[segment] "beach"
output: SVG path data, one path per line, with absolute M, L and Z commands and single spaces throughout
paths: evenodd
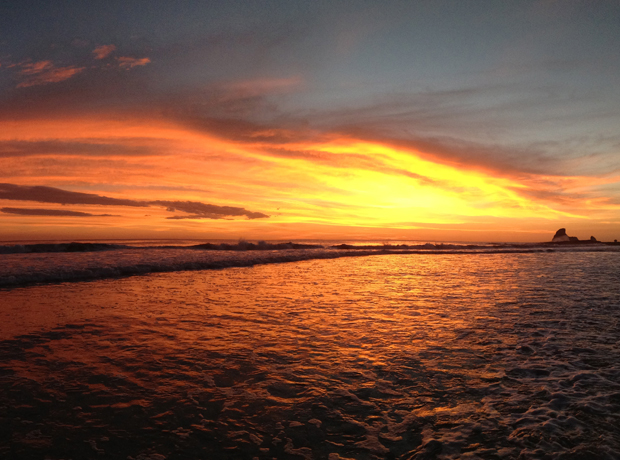
M 0 6 L 0 216 L 0 460 L 620 460 L 620 36 L 618 0 L 587 1 L 215 1 L 6 2 Z
M 149 459 L 215 458 L 368 459 L 393 458 L 620 458 L 620 346 L 620 261 L 615 252 L 572 252 L 502 254 L 394 254 L 299 261 L 209 270 L 180 271 L 88 281 L 24 286 L 0 290 L 3 303 L 0 350 L 1 423 L 0 454 L 6 458 L 116 458 Z

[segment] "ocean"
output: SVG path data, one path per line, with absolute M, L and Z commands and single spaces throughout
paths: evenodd
M 616 245 L 441 244 L 420 242 L 333 244 L 219 243 L 213 247 L 128 241 L 70 245 L 55 242 L 0 245 L 0 459 L 119 459 L 138 460 L 197 459 L 620 459 L 620 247 Z

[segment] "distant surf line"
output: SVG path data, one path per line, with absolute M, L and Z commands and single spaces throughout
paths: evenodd
M 36 254 L 16 254 L 8 255 L 12 260 L 12 266 L 0 273 L 0 288 L 7 289 L 39 284 L 90 281 L 169 272 L 209 270 L 250 267 L 257 265 L 298 262 L 309 260 L 334 259 L 348 257 L 361 257 L 381 255 L 480 255 L 550 253 L 556 250 L 549 248 L 540 247 L 516 248 L 497 248 L 481 247 L 477 249 L 397 249 L 381 247 L 374 249 L 343 249 L 327 248 L 251 251 L 198 251 L 191 248 L 158 248 L 150 250 L 146 248 L 119 248 L 104 254 L 105 261 L 84 261 L 84 255 L 63 253 L 61 263 L 54 265 L 54 260 L 47 257 L 38 262 Z M 23 255 L 23 267 L 19 266 Z M 594 251 L 594 247 L 583 250 Z

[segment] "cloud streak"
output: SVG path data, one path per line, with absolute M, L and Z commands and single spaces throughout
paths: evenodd
M 139 66 L 145 66 L 151 62 L 150 58 L 147 57 L 143 58 L 124 57 L 120 57 L 116 59 L 118 59 L 119 67 L 123 68 L 128 69 Z
M 26 216 L 39 216 L 62 217 L 119 217 L 111 214 L 95 214 L 84 212 L 66 210 L 44 209 L 20 208 L 4 207 L 0 208 L 0 212 L 11 214 Z
M 32 86 L 43 85 L 50 83 L 57 83 L 69 79 L 85 70 L 85 67 L 70 66 L 64 67 L 55 67 L 51 60 L 48 60 L 31 63 L 25 63 L 21 65 L 20 75 L 25 79 L 16 85 L 19 88 L 24 88 Z
M 0 199 L 22 201 L 31 201 L 43 203 L 48 203 L 90 205 L 119 206 L 142 207 L 148 206 L 148 203 L 133 200 L 112 198 L 98 195 L 85 193 L 68 191 L 56 188 L 44 186 L 26 186 L 4 183 L 0 183 Z
M 65 205 L 92 205 L 138 207 L 149 207 L 153 206 L 164 207 L 169 212 L 181 211 L 190 215 L 186 216 L 182 215 L 170 217 L 174 219 L 227 219 L 239 217 L 245 217 L 249 219 L 255 219 L 268 218 L 268 215 L 260 212 L 253 212 L 240 207 L 221 206 L 192 201 L 179 201 L 159 200 L 143 201 L 114 198 L 93 194 L 74 192 L 46 186 L 26 186 L 4 183 L 0 183 L 0 200 L 29 201 L 44 203 L 55 203 Z M 56 214 L 36 214 L 39 210 L 28 210 L 20 208 L 4 208 L 12 211 L 2 211 L 15 214 L 30 215 L 60 215 L 55 212 L 64 212 L 70 214 L 62 214 L 68 216 L 94 216 L 93 214 L 70 211 L 59 211 L 47 210 Z
M 101 157 L 120 156 L 124 157 L 145 156 L 154 156 L 162 154 L 150 145 L 126 145 L 126 143 L 117 143 L 100 139 L 90 139 L 90 142 L 71 142 L 56 140 L 34 141 L 19 141 L 15 140 L 7 141 L 0 141 L 0 158 L 6 158 L 17 157 L 22 158 L 28 156 L 74 156 Z M 135 139 L 134 142 L 146 142 L 149 140 L 139 139 Z
M 181 211 L 190 214 L 190 216 L 180 216 L 168 217 L 175 219 L 184 219 L 188 218 L 195 219 L 204 218 L 213 219 L 217 219 L 225 217 L 239 217 L 244 216 L 249 219 L 268 218 L 268 215 L 258 212 L 254 212 L 248 211 L 243 208 L 226 206 L 219 206 L 197 202 L 187 201 L 152 201 L 148 204 L 162 206 L 166 207 L 169 212 Z

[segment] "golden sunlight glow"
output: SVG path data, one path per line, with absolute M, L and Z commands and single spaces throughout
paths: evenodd
M 527 188 L 522 184 L 505 178 L 496 178 L 476 172 L 459 170 L 453 167 L 423 160 L 413 152 L 403 151 L 373 143 L 350 140 L 342 140 L 314 145 L 289 145 L 288 149 L 304 152 L 323 152 L 332 162 L 316 162 L 311 159 L 278 158 L 278 162 L 289 167 L 298 162 L 297 169 L 305 171 L 315 182 L 323 185 L 317 192 L 307 194 L 305 200 L 314 199 L 332 202 L 338 201 L 354 211 L 354 215 L 342 215 L 340 223 L 348 225 L 378 225 L 407 226 L 413 223 L 436 223 L 459 222 L 465 216 L 486 216 L 520 218 L 541 217 L 550 218 L 563 216 L 580 217 L 573 214 L 556 210 L 519 195 L 517 190 Z M 328 218 L 333 223 L 333 215 Z
M 466 170 L 427 160 L 418 152 L 355 139 L 318 137 L 306 142 L 265 141 L 272 133 L 250 136 L 236 142 L 212 133 L 159 120 L 135 118 L 118 119 L 98 117 L 94 119 L 62 119 L 1 122 L 0 141 L 19 142 L 33 151 L 20 158 L 0 158 L 0 168 L 5 171 L 2 181 L 25 185 L 45 185 L 73 191 L 134 200 L 191 201 L 237 207 L 270 215 L 268 219 L 223 221 L 205 219 L 191 220 L 170 220 L 171 212 L 160 208 L 130 208 L 119 206 L 100 208 L 71 207 L 97 216 L 74 219 L 66 217 L 46 218 L 45 224 L 79 228 L 92 227 L 160 231 L 200 231 L 206 229 L 264 229 L 266 225 L 313 224 L 350 227 L 415 229 L 421 226 L 474 223 L 479 227 L 497 219 L 556 220 L 582 217 L 580 206 L 557 205 L 529 194 L 532 184 L 549 182 L 548 189 L 556 185 L 550 178 L 529 177 L 527 181 Z M 35 217 L 4 214 L 4 224 L 17 228 L 32 222 Z M 589 178 L 571 178 L 574 187 L 587 188 L 593 181 Z M 601 209 L 618 207 L 593 198 L 588 203 Z M 60 206 L 38 203 L 18 203 L 21 207 L 56 208 Z M 39 143 L 53 143 L 54 152 L 36 150 Z M 0 200 L 1 207 L 16 207 L 16 201 Z M 295 139 L 292 135 L 280 138 Z

